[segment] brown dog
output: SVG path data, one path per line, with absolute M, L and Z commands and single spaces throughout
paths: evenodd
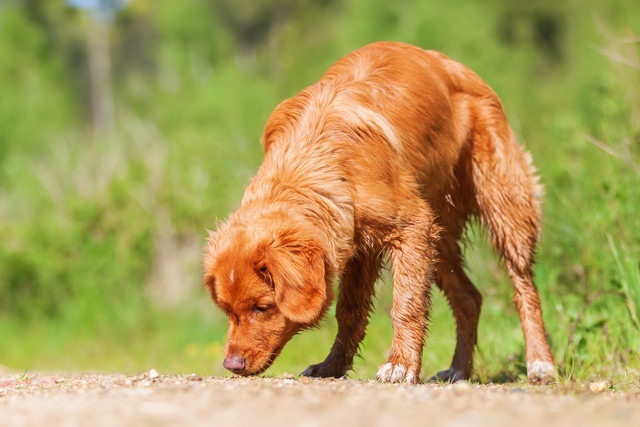
M 235 373 L 252 376 L 267 369 L 289 339 L 300 331 L 317 325 L 333 299 L 333 279 L 340 278 L 337 308 L 338 334 L 326 361 L 310 367 L 302 374 L 317 377 L 341 377 L 347 374 L 365 331 L 383 255 L 389 258 L 393 272 L 392 345 L 387 362 L 378 370 L 377 379 L 384 382 L 418 382 L 430 300 L 430 285 L 434 282 L 443 290 L 453 310 L 457 325 L 457 344 L 451 367 L 433 378 L 448 381 L 470 378 L 482 297 L 464 272 L 458 242 L 468 219 L 477 215 L 488 230 L 514 284 L 515 300 L 525 337 L 528 378 L 532 382 L 547 382 L 555 377 L 554 364 L 545 335 L 538 293 L 532 280 L 532 263 L 540 229 L 540 196 L 542 192 L 528 153 L 517 144 L 496 94 L 475 73 L 441 54 L 400 43 L 380 42 L 361 48 L 335 63 L 320 81 L 280 104 L 268 120 L 262 140 L 264 161 L 245 193 L 240 209 L 212 233 L 204 252 L 204 278 L 214 300 L 230 319 L 224 366 Z

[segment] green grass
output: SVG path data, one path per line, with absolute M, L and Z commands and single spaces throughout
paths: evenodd
M 3 362 L 19 370 L 87 370 L 137 372 L 155 368 L 163 372 L 191 373 L 229 376 L 221 366 L 226 325 L 226 320 L 203 295 L 186 303 L 185 307 L 198 307 L 193 313 L 184 309 L 148 312 L 131 318 L 129 323 L 116 322 L 109 325 L 87 325 L 83 329 L 76 324 L 33 323 L 26 327 L 5 319 L 0 319 L 0 333 L 4 336 L 21 336 L 17 341 L 11 339 L 3 349 Z M 606 325 L 628 325 L 625 310 L 626 301 L 620 294 L 603 294 L 586 301 L 575 298 L 564 298 L 561 302 L 542 295 L 548 330 L 559 367 L 560 384 L 609 378 L 616 385 L 626 386 L 637 382 L 639 357 L 632 349 L 638 343 L 637 332 L 621 327 L 612 327 L 603 335 Z M 476 351 L 474 382 L 525 382 L 524 344 L 517 314 L 510 301 L 510 285 L 488 248 L 485 241 L 469 257 L 471 276 L 485 296 L 480 323 L 479 344 Z M 379 298 L 361 349 L 361 356 L 356 359 L 351 378 L 373 379 L 379 365 L 384 362 L 391 343 L 392 332 L 390 320 L 389 283 L 387 278 L 378 284 Z M 289 343 L 274 365 L 265 375 L 279 376 L 285 373 L 297 374 L 309 365 L 324 360 L 337 330 L 332 309 L 321 327 L 298 335 Z M 455 344 L 455 324 L 445 299 L 439 291 L 434 291 L 431 319 L 423 360 L 423 374 L 425 378 L 449 366 Z

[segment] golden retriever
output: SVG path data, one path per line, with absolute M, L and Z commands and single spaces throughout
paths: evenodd
M 555 378 L 554 363 L 546 337 L 538 294 L 532 278 L 532 266 L 541 223 L 540 199 L 542 191 L 529 154 L 518 145 L 496 93 L 473 72 L 442 54 L 402 43 L 378 42 L 352 52 L 335 63 L 319 81 L 278 105 L 268 120 L 261 143 L 265 159 L 244 194 L 241 207 L 211 233 L 204 252 L 204 281 L 214 301 L 230 319 L 223 366 L 240 375 L 259 374 L 270 366 L 285 344 L 298 332 L 317 325 L 333 301 L 333 280 L 340 279 L 336 312 L 338 334 L 326 359 L 302 372 L 311 377 L 344 377 L 351 368 L 353 359 L 364 336 L 376 283 L 383 258 L 389 258 L 393 280 L 392 324 L 394 331 L 388 358 L 376 374 L 379 381 L 418 383 L 430 302 L 431 283 L 436 283 L 451 304 L 457 327 L 457 344 L 450 368 L 435 375 L 433 380 L 454 381 L 470 378 L 482 297 L 464 271 L 459 242 L 468 219 L 476 216 L 485 225 L 514 285 L 514 298 L 525 338 L 528 379 L 533 383 L 545 383 Z

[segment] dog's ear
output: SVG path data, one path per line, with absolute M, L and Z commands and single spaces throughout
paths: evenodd
M 209 291 L 214 301 L 216 300 L 215 283 L 215 276 L 213 273 L 213 266 L 215 262 L 217 250 L 216 239 L 216 234 L 209 230 L 209 237 L 204 247 L 203 260 L 204 285 Z
M 325 252 L 314 239 L 306 238 L 297 233 L 288 233 L 284 232 L 277 236 L 274 241 L 264 252 L 264 261 L 267 272 L 275 291 L 276 297 L 276 303 L 283 314 L 292 321 L 307 325 L 313 325 L 322 317 L 331 300 L 331 287 L 327 285 L 325 266 Z

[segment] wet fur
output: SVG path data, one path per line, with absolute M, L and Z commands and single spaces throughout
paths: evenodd
M 517 144 L 497 95 L 476 74 L 441 54 L 404 44 L 383 42 L 363 47 L 336 62 L 318 82 L 280 104 L 269 117 L 263 136 L 264 161 L 246 191 L 240 208 L 215 230 L 205 249 L 204 266 L 205 282 L 215 302 L 229 315 L 230 323 L 225 355 L 242 358 L 244 367 L 234 371 L 246 375 L 264 372 L 286 343 L 297 332 L 318 324 L 333 299 L 333 279 L 340 280 L 337 306 L 338 334 L 326 361 L 307 368 L 304 375 L 341 377 L 347 373 L 364 334 L 382 258 L 388 256 L 393 273 L 393 305 L 391 313 L 394 332 L 389 358 L 377 374 L 380 381 L 419 381 L 432 282 L 444 291 L 457 323 L 457 344 L 451 367 L 433 378 L 451 381 L 470 377 L 482 297 L 464 272 L 459 243 L 466 222 L 477 216 L 486 227 L 514 285 L 514 301 L 519 313 L 526 344 L 526 358 L 531 382 L 546 382 L 554 377 L 553 360 L 545 336 L 540 303 L 532 277 L 533 258 L 540 231 L 540 197 L 542 192 L 529 155 Z

